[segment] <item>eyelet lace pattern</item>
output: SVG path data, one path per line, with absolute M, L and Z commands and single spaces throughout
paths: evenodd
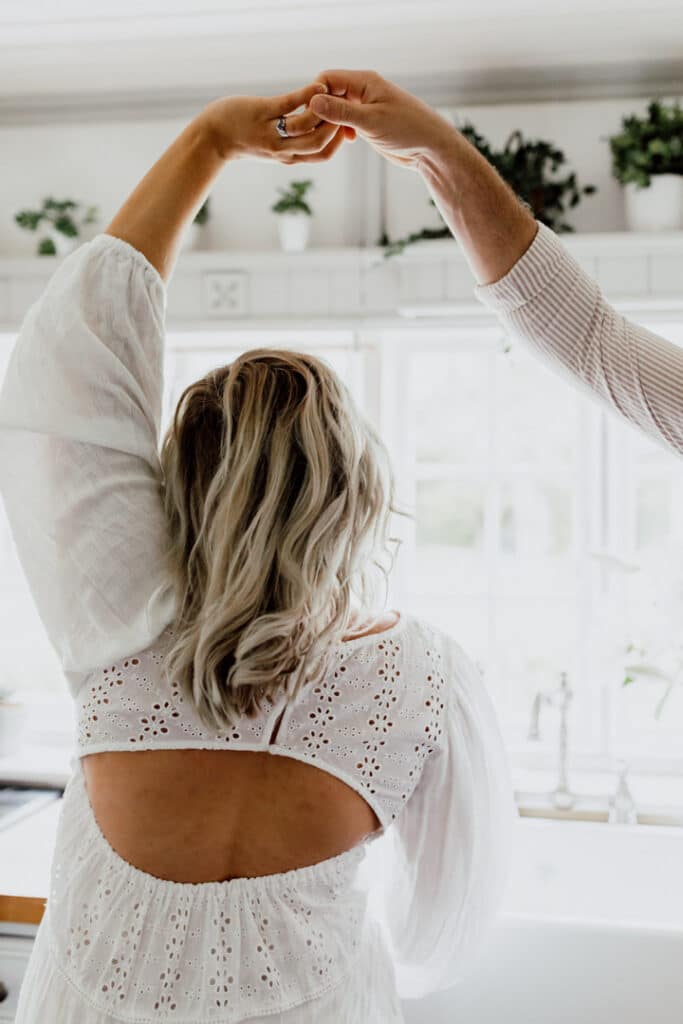
M 128 864 L 110 846 L 93 817 L 78 756 L 102 750 L 202 747 L 265 750 L 310 762 L 345 781 L 365 797 L 385 828 L 395 820 L 416 786 L 427 758 L 438 748 L 443 731 L 448 637 L 431 626 L 405 614 L 393 630 L 336 645 L 329 672 L 318 684 L 305 686 L 294 702 L 287 703 L 274 744 L 269 741 L 283 704 L 267 703 L 260 715 L 224 732 L 209 732 L 176 686 L 161 673 L 165 644 L 174 636 L 171 626 L 148 648 L 91 674 L 77 696 L 77 765 L 66 792 L 59 826 L 48 908 L 52 953 L 63 974 L 97 1009 L 123 1021 L 233 1021 L 298 1005 L 340 984 L 363 952 L 362 935 L 368 926 L 367 893 L 358 880 L 367 842 L 320 864 L 280 874 L 214 883 L 179 883 L 158 879 Z
M 180 883 L 159 879 L 130 865 L 113 850 L 100 830 L 92 812 L 79 762 L 67 787 L 58 830 L 48 906 L 48 922 L 52 954 L 61 972 L 95 1010 L 119 1021 L 233 1022 L 302 1004 L 341 983 L 362 952 L 367 900 L 363 887 L 355 882 L 366 850 L 360 845 L 320 864 L 268 876 L 207 883 Z
M 336 645 L 328 674 L 318 684 L 305 686 L 294 703 L 287 707 L 275 744 L 267 742 L 283 704 L 267 703 L 259 717 L 242 719 L 238 726 L 222 732 L 207 730 L 174 681 L 168 681 L 161 671 L 165 647 L 174 634 L 170 625 L 153 646 L 90 675 L 77 696 L 77 742 L 79 755 L 105 750 L 199 747 L 206 748 L 265 749 L 311 763 L 336 775 L 363 795 L 385 826 L 396 818 L 418 781 L 425 759 L 438 747 L 443 730 L 445 687 L 444 649 L 450 639 L 434 627 L 405 614 L 391 630 Z

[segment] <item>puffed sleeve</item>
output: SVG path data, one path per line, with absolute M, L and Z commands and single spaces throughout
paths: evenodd
M 495 920 L 505 890 L 517 812 L 504 749 L 493 707 L 479 671 L 454 640 L 450 645 L 450 669 L 447 682 L 441 746 L 428 756 L 418 783 L 401 814 L 376 845 L 378 887 L 372 892 L 371 905 L 384 930 L 394 963 L 400 998 L 415 998 L 453 986 L 468 972 Z
M 163 391 L 164 324 L 167 291 L 163 279 L 142 253 L 120 238 L 101 233 L 64 259 L 26 315 L 12 351 L 0 395 L 0 487 L 16 550 L 39 614 L 73 692 L 86 672 L 147 646 L 173 617 L 173 598 L 165 564 L 168 538 L 164 516 L 158 448 Z

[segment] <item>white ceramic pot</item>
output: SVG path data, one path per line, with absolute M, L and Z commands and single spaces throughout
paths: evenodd
M 57 256 L 64 256 L 74 251 L 76 247 L 80 244 L 81 240 L 78 236 L 74 237 L 69 237 L 58 231 L 54 228 L 50 228 L 47 233 L 49 238 L 51 239 L 55 247 Z
M 24 705 L 7 700 L 8 701 L 0 701 L 0 758 L 19 751 L 26 728 L 28 719 L 27 711 Z
M 650 187 L 642 188 L 630 183 L 625 186 L 626 213 L 628 228 L 633 231 L 657 231 L 678 230 L 683 228 L 683 176 L 674 174 L 652 175 Z
M 311 216 L 305 213 L 283 213 L 278 215 L 278 226 L 281 248 L 286 251 L 300 251 L 306 248 L 309 241 Z

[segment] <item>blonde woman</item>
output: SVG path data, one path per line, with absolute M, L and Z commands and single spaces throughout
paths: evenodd
M 60 658 L 75 703 L 78 739 L 59 823 L 49 897 L 21 992 L 16 1024 L 108 1024 L 115 1021 L 240 1022 L 294 1024 L 379 1024 L 403 1020 L 399 1000 L 451 986 L 465 970 L 492 920 L 502 889 L 514 810 L 498 727 L 479 674 L 455 639 L 405 611 L 387 610 L 375 597 L 373 570 L 385 571 L 393 487 L 384 447 L 343 384 L 323 361 L 295 352 L 258 349 L 216 369 L 186 388 L 159 445 L 166 297 L 180 238 L 226 164 L 239 157 L 267 157 L 290 164 L 329 159 L 352 131 L 323 121 L 305 105 L 326 85 L 316 84 L 273 98 L 238 96 L 211 102 L 153 165 L 104 232 L 63 260 L 22 324 L 0 396 L 0 483 L 16 546 L 46 631 Z

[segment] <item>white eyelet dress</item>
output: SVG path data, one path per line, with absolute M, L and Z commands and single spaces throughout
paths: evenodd
M 337 644 L 328 674 L 289 702 L 285 696 L 226 732 L 208 732 L 164 669 L 164 651 L 173 634 L 173 591 L 164 569 L 165 535 L 158 450 L 163 370 L 164 282 L 142 253 L 114 236 L 100 235 L 63 260 L 22 325 L 0 394 L 0 485 L 15 544 L 45 629 L 61 661 L 77 712 L 77 746 L 60 816 L 49 897 L 22 988 L 16 1024 L 61 1024 L 259 1022 L 290 1024 L 385 1024 L 402 1020 L 400 1000 L 449 987 L 466 971 L 493 922 L 503 892 L 515 812 L 501 738 L 480 674 L 453 638 L 405 612 L 390 631 Z M 161 880 L 122 860 L 101 832 L 88 799 L 79 757 L 97 751 L 159 748 L 257 749 L 311 763 L 342 780 L 363 796 L 381 821 L 381 833 L 337 857 L 284 873 L 198 884 Z

